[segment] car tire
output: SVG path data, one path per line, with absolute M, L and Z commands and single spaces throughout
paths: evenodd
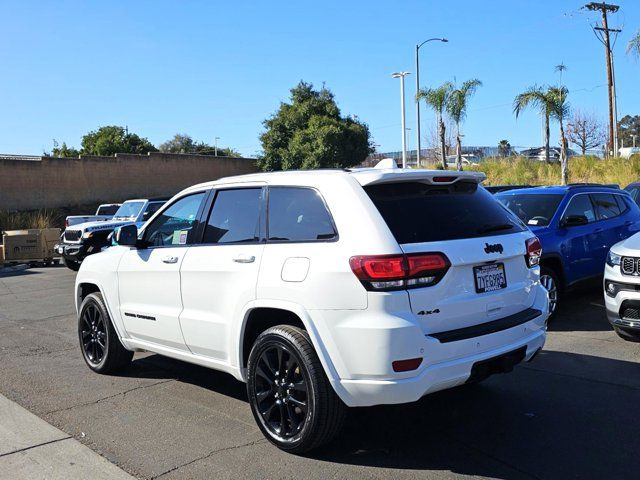
M 110 374 L 118 372 L 130 363 L 134 352 L 125 349 L 120 341 L 111 321 L 101 293 L 91 293 L 83 300 L 78 317 L 78 333 L 81 351 L 85 362 L 91 370 L 103 374 Z
M 247 371 L 247 391 L 251 409 L 257 424 L 267 439 L 279 448 L 292 453 L 301 454 L 322 446 L 332 440 L 342 428 L 346 415 L 347 408 L 336 394 L 328 380 L 307 332 L 299 328 L 286 325 L 280 325 L 268 329 L 257 338 L 250 352 Z
M 540 282 L 549 293 L 549 315 L 548 322 L 552 321 L 556 316 L 560 302 L 560 284 L 558 276 L 554 270 L 547 267 L 541 266 Z
M 63 258 L 63 262 L 65 266 L 74 271 L 78 271 L 80 267 L 81 263 L 73 260 L 70 260 Z
M 614 330 L 619 337 L 626 341 L 638 343 L 640 342 L 640 332 L 635 332 L 624 329 L 617 326 L 613 326 Z

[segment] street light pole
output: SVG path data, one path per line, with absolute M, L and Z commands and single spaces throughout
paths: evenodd
M 216 156 L 218 155 L 217 151 L 217 144 L 220 137 L 215 137 L 214 140 L 214 156 Z
M 391 74 L 393 78 L 400 78 L 400 86 L 401 108 L 401 121 L 402 143 L 402 167 L 404 170 L 407 166 L 406 159 L 406 132 L 405 109 L 405 93 L 404 82 L 405 76 L 410 74 L 410 72 L 403 71 Z
M 418 168 L 420 167 L 421 133 L 420 107 L 420 103 L 418 99 L 417 100 L 417 95 L 420 89 L 419 74 L 419 49 L 426 43 L 433 41 L 439 41 L 445 43 L 449 41 L 445 38 L 431 38 L 421 43 L 416 45 L 415 50 L 416 79 L 416 129 L 417 143 L 416 141 L 417 149 L 417 164 Z

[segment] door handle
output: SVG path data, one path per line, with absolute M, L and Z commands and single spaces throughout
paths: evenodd
M 178 257 L 176 256 L 167 256 L 162 259 L 163 264 L 164 263 L 170 264 L 174 264 L 178 262 Z
M 233 258 L 233 261 L 237 263 L 253 263 L 255 260 L 255 256 L 243 254 L 240 254 Z

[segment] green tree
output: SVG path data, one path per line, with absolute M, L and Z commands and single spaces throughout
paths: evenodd
M 260 137 L 263 153 L 258 160 L 258 167 L 265 171 L 299 169 L 334 168 L 345 168 L 360 165 L 373 150 L 369 129 L 366 124 L 351 116 L 343 117 L 330 90 L 323 86 L 320 90 L 315 90 L 312 84 L 301 81 L 297 86 L 292 89 L 290 103 L 282 103 L 275 114 L 263 122 L 266 130 Z
M 157 151 L 156 147 L 145 138 L 141 138 L 136 134 L 128 132 L 125 128 L 118 126 L 104 126 L 83 136 L 82 141 L 82 153 L 88 155 L 110 156 L 119 153 L 125 153 L 142 154 Z
M 475 93 L 476 89 L 482 85 L 481 81 L 477 79 L 472 79 L 464 82 L 460 88 L 453 88 L 449 93 L 446 104 L 446 110 L 449 116 L 454 122 L 456 126 L 456 166 L 458 171 L 462 171 L 462 150 L 460 130 L 460 125 L 466 117 L 467 110 L 469 99 Z
M 498 150 L 499 156 L 504 157 L 508 157 L 511 153 L 511 146 L 509 141 L 505 139 L 499 141 L 498 146 Z
M 77 158 L 81 153 L 79 150 L 73 147 L 68 147 L 64 141 L 61 146 L 54 138 L 53 142 L 54 146 L 50 153 L 45 152 L 45 156 L 62 157 L 73 158 L 73 157 Z
M 640 145 L 640 115 L 626 115 L 617 122 L 618 136 L 625 146 L 630 146 L 634 144 Z
M 163 143 L 159 146 L 159 150 L 164 153 L 196 154 L 207 155 L 216 155 L 216 150 L 218 156 L 240 157 L 239 152 L 227 147 L 218 147 L 212 146 L 203 142 L 196 142 L 188 134 L 175 134 L 173 138 Z
M 545 155 L 546 162 L 550 163 L 549 147 L 550 129 L 550 117 L 554 108 L 554 98 L 550 95 L 548 91 L 540 87 L 534 85 L 518 95 L 514 98 L 513 109 L 516 119 L 523 110 L 530 106 L 537 108 L 541 116 L 543 116 L 545 124 L 545 135 L 544 139 Z
M 446 82 L 437 88 L 421 89 L 416 96 L 417 101 L 424 100 L 426 104 L 436 112 L 438 127 L 438 133 L 441 153 L 442 168 L 447 170 L 445 135 L 445 125 L 443 115 L 448 102 L 448 97 L 454 85 L 450 82 Z
M 627 46 L 627 53 L 635 55 L 636 57 L 640 57 L 640 31 L 638 31 L 632 38 L 629 42 Z

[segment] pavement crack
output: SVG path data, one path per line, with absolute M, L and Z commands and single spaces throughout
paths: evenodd
M 260 443 L 264 443 L 267 441 L 265 438 L 261 438 L 246 443 L 218 449 L 212 451 L 206 454 L 191 460 L 185 463 L 174 467 L 159 474 L 155 476 L 150 477 L 150 480 L 155 480 L 170 473 L 185 467 L 194 463 L 208 458 L 218 453 L 229 451 L 252 446 Z
M 29 450 L 43 446 L 62 441 L 72 439 L 72 437 L 71 436 L 67 436 L 62 438 L 56 439 L 27 447 L 26 447 L 9 452 L 1 454 L 0 453 L 0 458 Z
M 43 416 L 50 415 L 74 409 L 75 408 L 98 404 L 104 401 L 115 398 L 120 396 L 124 397 L 129 393 L 135 391 L 148 388 L 167 383 L 174 381 L 174 379 L 167 379 L 161 381 L 155 382 L 151 384 L 146 385 L 142 385 L 111 395 L 104 397 L 98 399 L 93 401 L 87 402 L 49 411 L 42 414 Z

